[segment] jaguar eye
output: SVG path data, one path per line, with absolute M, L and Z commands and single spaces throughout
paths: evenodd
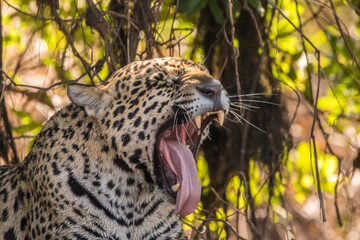
M 168 79 L 168 82 L 170 82 L 176 85 L 180 85 L 181 79 L 182 78 L 177 78 L 173 77 L 173 78 Z

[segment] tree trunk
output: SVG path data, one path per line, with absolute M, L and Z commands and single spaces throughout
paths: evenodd
M 1 71 L 0 78 L 0 165 L 2 165 L 1 159 L 6 164 L 14 164 L 19 162 L 17 154 L 14 140 L 12 134 L 12 130 L 11 125 L 8 118 L 5 102 L 4 95 L 5 90 L 4 85 L 5 84 L 2 72 Z M 2 6 L 0 1 L 0 43 L 1 41 L 0 48 L 0 68 L 2 71 L 2 57 L 3 53 L 2 48 Z M 10 149 L 12 150 L 13 158 L 11 159 L 10 153 Z
M 246 111 L 243 123 L 226 122 L 225 130 L 217 126 L 211 126 L 210 133 L 211 140 L 207 140 L 204 144 L 205 157 L 209 166 L 210 184 L 221 197 L 226 200 L 226 187 L 230 176 L 238 174 L 242 182 L 248 186 L 249 178 L 249 165 L 250 159 L 266 164 L 272 168 L 282 156 L 284 145 L 288 130 L 288 123 L 284 120 L 283 109 L 278 106 L 270 105 L 261 105 L 261 109 L 255 112 Z M 276 104 L 280 102 L 280 92 L 277 91 L 278 83 L 272 76 L 271 62 L 265 41 L 262 54 L 258 54 L 261 47 L 258 30 L 265 40 L 266 31 L 261 17 L 255 9 L 249 10 L 243 8 L 238 19 L 235 23 L 236 37 L 239 43 L 239 52 L 238 65 L 242 94 L 260 93 L 269 92 L 274 93 L 269 96 L 264 96 L 265 100 Z M 210 49 L 216 40 L 216 36 L 222 26 L 216 24 L 212 18 L 209 9 L 204 9 L 202 13 L 202 19 L 207 19 L 203 26 L 206 31 L 202 45 L 206 54 L 211 51 L 205 64 L 216 64 L 220 69 L 226 58 L 229 58 L 220 78 L 224 86 L 234 86 L 226 90 L 231 95 L 236 95 L 235 73 L 233 53 L 230 44 L 223 39 L 217 41 L 220 49 L 218 54 Z M 211 193 L 202 199 L 205 209 L 212 210 L 222 207 L 227 207 Z M 252 195 L 251 188 L 247 187 L 247 193 L 249 205 L 250 212 L 247 218 L 254 226 L 258 228 L 255 216 Z M 245 122 L 247 121 L 268 133 L 266 134 Z M 261 238 L 258 233 L 253 230 L 253 239 Z M 256 27 L 253 16 L 257 23 Z M 274 178 L 275 174 L 269 177 Z M 208 66 L 210 70 L 213 66 Z M 252 11 L 252 16 L 249 11 Z

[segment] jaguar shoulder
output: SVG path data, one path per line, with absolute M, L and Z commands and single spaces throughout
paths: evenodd
M 74 84 L 68 85 L 68 95 L 73 103 L 58 112 L 44 124 L 42 131 L 38 134 L 28 155 L 20 165 L 9 167 L 0 167 L 0 239 L 181 239 L 186 239 L 182 227 L 182 216 L 189 214 L 195 210 L 200 199 L 201 187 L 196 171 L 195 154 L 203 132 L 211 121 L 217 117 L 221 125 L 229 108 L 229 101 L 220 82 L 212 77 L 204 67 L 189 60 L 177 58 L 162 58 L 132 63 L 114 73 L 106 83 L 100 86 L 93 86 Z

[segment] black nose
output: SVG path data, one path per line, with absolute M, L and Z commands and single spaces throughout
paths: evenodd
M 221 84 L 215 83 L 213 83 L 208 85 L 202 86 L 196 86 L 197 91 L 198 91 L 203 95 L 210 98 L 215 97 L 223 90 L 223 86 Z

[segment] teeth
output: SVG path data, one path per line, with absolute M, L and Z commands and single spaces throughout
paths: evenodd
M 221 127 L 223 125 L 224 121 L 224 111 L 223 110 L 219 110 L 217 113 L 219 124 Z
M 195 117 L 195 122 L 198 129 L 202 128 L 201 127 L 201 121 L 202 123 L 201 115 L 197 115 L 199 116 Z
M 220 110 L 216 112 L 208 112 L 201 115 L 199 115 L 194 119 L 197 127 L 199 130 L 201 127 L 202 120 L 206 119 L 208 116 L 216 114 L 217 115 L 220 126 L 222 126 L 224 122 L 224 119 L 225 115 L 224 110 Z
M 171 187 L 172 191 L 174 192 L 178 192 L 178 191 L 180 187 L 180 183 L 177 183 L 172 186 Z

